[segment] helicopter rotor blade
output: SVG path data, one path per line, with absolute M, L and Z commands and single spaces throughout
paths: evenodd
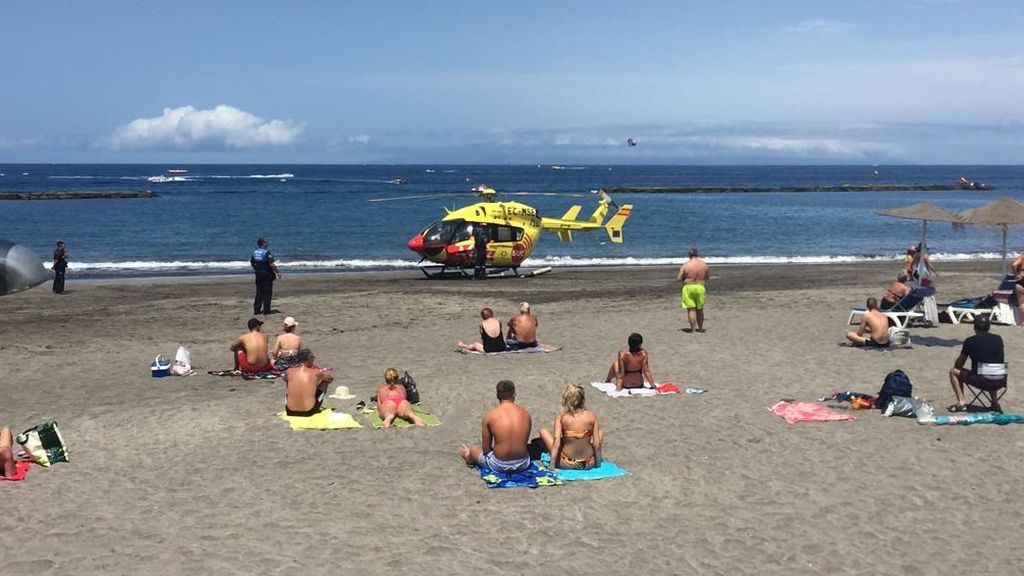
M 407 200 L 425 200 L 438 198 L 459 197 L 463 197 L 467 196 L 467 193 L 442 193 L 440 194 L 429 194 L 404 196 L 388 197 L 369 199 L 366 201 L 371 202 L 381 202 Z
M 569 197 L 573 197 L 582 198 L 587 196 L 583 194 L 554 192 L 507 192 L 502 194 L 508 196 L 546 196 Z

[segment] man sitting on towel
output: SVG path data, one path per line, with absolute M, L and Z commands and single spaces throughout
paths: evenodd
M 254 374 L 270 372 L 273 368 L 268 351 L 268 337 L 262 331 L 263 322 L 256 318 L 251 318 L 248 322 L 249 332 L 241 335 L 232 342 L 230 349 L 234 354 L 235 369 L 248 374 Z
M 866 300 L 867 311 L 862 317 L 858 329 L 847 333 L 847 338 L 853 346 L 857 346 L 881 348 L 887 348 L 890 344 L 888 330 L 888 318 L 878 310 L 877 298 L 871 297 Z
M 298 365 L 289 368 L 285 373 L 284 377 L 286 384 L 286 415 L 291 416 L 298 416 L 303 417 L 315 415 L 321 410 L 322 403 L 328 387 L 334 378 L 330 373 L 314 366 L 315 355 L 308 349 L 301 349 L 297 355 Z
M 536 338 L 536 334 L 538 323 L 536 316 L 532 314 L 530 303 L 522 302 L 519 308 L 519 314 L 511 318 L 508 323 L 508 332 L 507 345 L 513 350 L 538 347 L 538 343 Z
M 458 450 L 468 466 L 477 466 L 500 472 L 519 472 L 528 469 L 531 463 L 527 447 L 532 427 L 531 416 L 525 409 L 515 404 L 516 393 L 514 383 L 508 379 L 497 382 L 496 390 L 499 405 L 486 413 L 482 419 L 482 446 L 470 448 L 461 443 Z

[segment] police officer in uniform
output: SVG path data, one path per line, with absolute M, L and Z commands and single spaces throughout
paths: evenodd
M 254 303 L 254 314 L 270 314 L 274 280 L 280 277 L 280 273 L 273 257 L 269 250 L 269 243 L 266 237 L 260 236 L 257 241 L 257 247 L 253 252 L 250 262 L 255 274 L 256 293 Z

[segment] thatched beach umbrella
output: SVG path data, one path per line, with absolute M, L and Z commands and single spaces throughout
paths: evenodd
M 934 205 L 926 202 L 922 202 L 905 207 L 878 211 L 875 214 L 922 221 L 922 235 L 921 246 L 922 252 L 926 252 L 926 245 L 927 225 L 929 221 L 936 221 L 960 223 L 967 223 L 967 220 L 962 216 Z
M 1002 270 L 1005 275 L 1007 268 L 1006 256 L 1007 252 L 1007 231 L 1009 226 L 1024 224 L 1024 204 L 1012 198 L 1004 197 L 984 206 L 966 211 L 960 214 L 965 218 L 966 223 L 987 226 L 996 226 L 1002 228 Z

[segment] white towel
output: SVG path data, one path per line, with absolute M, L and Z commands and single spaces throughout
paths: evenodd
M 635 389 L 637 388 L 629 389 L 615 390 L 615 383 L 605 382 L 592 382 L 591 385 L 609 396 L 613 398 L 637 396 L 654 396 L 659 394 L 650 383 L 645 382 L 645 388 Z

